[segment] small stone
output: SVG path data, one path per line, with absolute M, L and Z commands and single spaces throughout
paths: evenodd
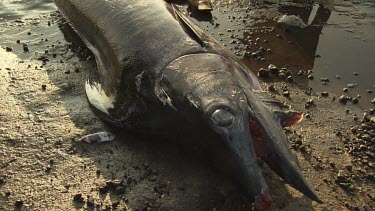
M 82 196 L 82 194 L 76 194 L 75 196 L 74 194 L 73 200 L 76 202 L 83 202 L 84 200 Z
M 353 98 L 352 100 L 353 104 L 356 104 L 360 101 L 356 98 Z
M 290 96 L 290 92 L 288 91 L 284 91 L 282 94 L 283 96 L 289 98 Z
M 23 46 L 23 51 L 25 52 L 29 52 L 29 50 L 28 46 Z
M 314 78 L 313 74 L 310 74 L 310 76 L 309 74 L 307 78 L 310 80 L 313 80 Z
M 349 99 L 348 96 L 344 95 L 341 95 L 339 98 L 339 102 L 345 104 L 346 104 Z
M 294 80 L 292 76 L 288 76 L 286 79 L 286 81 L 291 83 L 295 81 Z
M 268 68 L 272 74 L 278 74 L 279 72 L 279 70 L 275 65 L 271 64 L 268 66 Z
M 375 104 L 375 98 L 370 101 L 372 104 Z
M 346 165 L 345 168 L 346 169 L 351 172 L 352 170 L 352 165 Z
M 306 74 L 304 70 L 300 70 L 298 73 L 299 76 L 302 76 Z
M 357 86 L 359 84 L 354 83 L 352 84 L 347 84 L 348 89 L 349 88 L 353 88 Z
M 268 87 L 268 91 L 269 91 L 273 92 L 277 90 L 275 89 L 274 85 L 271 85 Z
M 66 74 L 70 74 L 70 70 L 69 69 L 64 72 Z
M 321 78 L 319 79 L 323 82 L 329 82 L 329 79 L 327 78 Z
M 115 193 L 119 195 L 125 193 L 125 187 L 121 186 L 119 186 L 115 189 Z
M 89 197 L 87 200 L 87 207 L 91 207 L 95 206 L 95 201 L 93 197 Z
M 19 207 L 23 206 L 24 202 L 23 200 L 16 200 L 15 204 L 13 204 L 17 207 Z
M 261 68 L 258 72 L 258 76 L 262 78 L 268 78 L 269 76 L 269 70 L 267 69 Z
M 327 92 L 322 92 L 321 95 L 323 97 L 328 97 L 329 95 L 329 93 Z
M 47 91 L 46 90 L 47 85 L 44 84 L 41 86 L 43 91 Z
M 14 50 L 10 47 L 6 47 L 6 52 L 12 52 Z
M 353 72 L 353 75 L 358 76 L 359 74 L 359 72 Z
M 341 79 L 341 76 L 338 75 L 334 76 L 338 79 Z
M 29 32 L 28 31 L 27 35 L 31 35 L 33 33 Z
M 373 93 L 373 91 L 371 90 L 367 90 L 368 93 Z
M 112 188 L 116 188 L 122 185 L 123 182 L 119 180 L 110 180 L 112 181 L 107 181 L 106 184 L 107 186 Z
M 16 43 L 19 44 L 22 42 L 19 40 L 17 40 Z
M 348 88 L 343 88 L 343 90 L 345 93 L 348 92 Z

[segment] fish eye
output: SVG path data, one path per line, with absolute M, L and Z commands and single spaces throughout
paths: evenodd
M 233 113 L 227 110 L 222 109 L 218 109 L 214 111 L 211 116 L 211 121 L 217 126 L 224 127 L 228 127 L 232 125 L 234 118 L 234 117 Z

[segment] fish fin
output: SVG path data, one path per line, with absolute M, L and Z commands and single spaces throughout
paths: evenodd
M 246 78 L 247 84 L 251 84 L 251 89 L 256 90 L 261 90 L 260 83 L 256 80 L 256 76 L 243 64 L 241 60 L 234 55 L 231 51 L 223 46 L 217 41 L 213 38 L 209 36 L 195 23 L 181 12 L 175 4 L 171 4 L 172 9 L 176 20 L 180 23 L 181 26 L 184 30 L 192 39 L 196 41 L 209 53 L 217 54 L 222 56 L 232 61 L 241 67 L 241 71 L 242 75 Z
M 195 24 L 190 20 L 183 14 L 182 13 L 175 4 L 172 4 L 172 8 L 174 13 L 175 18 L 180 24 L 184 30 L 191 38 L 197 42 L 203 47 L 205 46 L 204 39 L 206 36 L 202 30 Z

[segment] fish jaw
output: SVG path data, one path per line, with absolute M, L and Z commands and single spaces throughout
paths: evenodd
M 253 142 L 255 153 L 268 164 L 270 168 L 286 182 L 296 189 L 304 194 L 309 198 L 319 203 L 323 203 L 314 192 L 305 179 L 300 168 L 298 160 L 296 155 L 290 148 L 287 137 L 276 115 L 262 103 L 260 99 L 250 90 L 246 90 L 246 93 L 249 104 L 249 126 L 252 136 L 251 142 Z M 299 114 L 295 114 L 296 119 L 301 119 L 303 115 Z

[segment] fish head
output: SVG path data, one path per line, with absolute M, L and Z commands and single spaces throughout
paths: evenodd
M 315 201 L 321 202 L 304 179 L 295 154 L 290 148 L 288 138 L 283 129 L 280 117 L 267 106 L 259 96 L 257 92 L 261 91 L 258 81 L 252 74 L 248 73 L 235 62 L 220 55 L 204 53 L 206 54 L 194 54 L 181 57 L 164 68 L 158 89 L 160 93 L 165 93 L 167 103 L 176 110 L 188 121 L 195 125 L 205 125 L 208 133 L 213 133 L 217 137 L 213 142 L 212 149 L 221 152 L 222 161 L 230 160 L 230 165 L 225 165 L 243 188 L 255 201 L 255 208 L 260 211 L 270 207 L 272 200 L 257 161 L 257 156 L 265 161 L 273 171 L 279 175 L 283 180 Z M 301 115 L 290 115 L 295 119 Z M 211 159 L 217 159 L 221 156 L 216 156 Z
M 203 128 L 209 133 L 215 135 L 211 145 L 211 150 L 218 152 L 210 159 L 219 159 L 230 164 L 225 166 L 230 174 L 235 178 L 249 196 L 255 201 L 255 205 L 259 210 L 263 210 L 271 206 L 272 201 L 268 187 L 261 172 L 253 146 L 252 139 L 249 128 L 248 101 L 246 95 L 241 86 L 238 82 L 234 73 L 238 74 L 235 70 L 237 67 L 228 60 L 221 56 L 213 54 L 195 54 L 182 57 L 169 64 L 163 71 L 161 78 L 156 87 L 156 92 L 161 100 L 179 112 L 181 116 L 193 125 L 198 125 Z M 202 142 L 208 142 L 208 140 L 199 140 Z

